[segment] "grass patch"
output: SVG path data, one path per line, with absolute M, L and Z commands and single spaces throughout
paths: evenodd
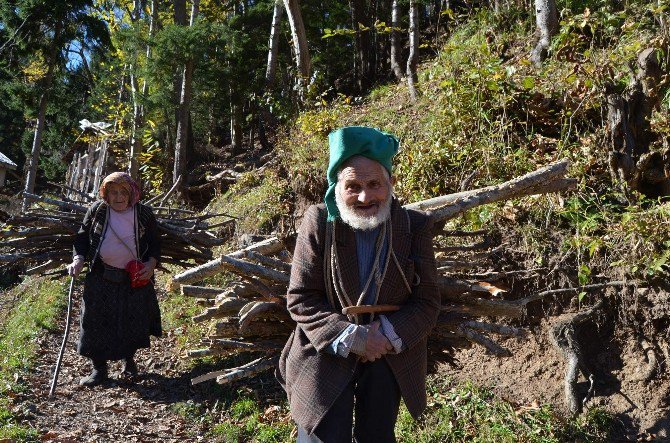
M 212 212 L 223 212 L 238 218 L 235 229 L 239 232 L 257 234 L 269 233 L 277 222 L 281 214 L 288 213 L 287 199 L 290 192 L 287 181 L 279 176 L 276 172 L 268 171 L 260 175 L 256 172 L 250 172 L 243 175 L 222 197 L 213 199 L 207 209 Z
M 29 280 L 1 295 L 5 299 L 16 298 L 16 303 L 3 324 L 0 333 L 0 439 L 12 439 L 22 441 L 34 440 L 37 436 L 36 431 L 21 425 L 20 420 L 12 410 L 14 397 L 18 394 L 26 391 L 27 387 L 23 383 L 23 378 L 33 366 L 38 351 L 37 337 L 46 330 L 54 331 L 58 319 L 67 304 L 67 287 L 63 282 L 43 279 Z
M 251 441 L 261 443 L 278 443 L 292 441 L 291 436 L 294 427 L 288 415 L 287 405 L 277 406 L 272 406 L 264 410 L 255 400 L 247 397 L 240 397 L 230 405 L 226 412 L 221 418 L 221 422 L 215 425 L 210 432 L 210 437 L 217 441 L 228 443 L 246 442 Z
M 558 443 L 579 441 L 596 443 L 609 441 L 613 433 L 614 418 L 600 409 L 594 409 L 572 420 L 547 405 L 528 407 L 514 405 L 495 396 L 491 390 L 470 383 L 454 384 L 448 380 L 432 377 L 429 381 L 429 405 L 423 417 L 418 422 L 412 419 L 406 408 L 402 405 L 395 431 L 398 443 L 426 443 L 471 442 L 478 443 L 507 442 L 511 443 L 526 442 Z M 181 403 L 173 409 L 190 421 L 205 424 L 208 429 L 207 435 L 208 441 L 231 443 L 246 442 L 288 443 L 295 440 L 295 427 L 290 417 L 287 403 L 269 406 L 256 398 L 240 392 L 222 397 L 220 404 L 208 410 L 191 402 Z
M 396 435 L 400 443 L 422 443 L 471 442 L 475 443 L 504 442 L 514 443 L 521 442 L 604 442 L 609 441 L 613 418 L 600 410 L 593 410 L 573 421 L 566 420 L 550 406 L 545 405 L 538 407 L 516 407 L 494 396 L 491 390 L 466 383 L 448 388 L 440 387 L 433 381 L 430 386 L 429 407 L 421 421 L 414 421 L 403 404 L 396 427 Z

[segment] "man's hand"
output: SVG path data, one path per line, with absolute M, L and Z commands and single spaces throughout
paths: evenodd
M 377 319 L 369 325 L 366 344 L 366 353 L 361 357 L 361 361 L 366 362 L 371 362 L 379 358 L 393 350 L 393 347 L 389 340 L 385 337 L 383 333 L 379 331 L 380 323 Z
M 153 275 L 157 264 L 157 260 L 151 256 L 148 261 L 143 263 L 144 267 L 145 268 L 141 269 L 137 275 L 137 280 L 149 280 Z
M 82 270 L 84 265 L 84 261 L 80 259 L 74 259 L 72 263 L 68 265 L 66 269 L 67 269 L 68 275 L 72 277 L 77 277 L 80 273 Z

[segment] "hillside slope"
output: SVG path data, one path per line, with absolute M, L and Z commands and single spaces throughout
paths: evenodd
M 212 206 L 221 205 L 242 218 L 240 231 L 266 233 L 276 229 L 290 236 L 307 204 L 319 201 L 324 191 L 328 131 L 344 125 L 370 125 L 400 136 L 402 146 L 394 169 L 400 180 L 394 191 L 405 203 L 502 182 L 559 159 L 571 159 L 571 176 L 580 180 L 577 190 L 567 194 L 525 199 L 475 209 L 449 225 L 449 229 L 483 230 L 501 247 L 467 272 L 485 274 L 494 271 L 507 275 L 494 283 L 507 289 L 504 298 L 515 299 L 548 289 L 579 288 L 588 284 L 602 284 L 603 288 L 550 297 L 534 303 L 523 320 L 510 323 L 528 328 L 532 335 L 525 340 L 511 339 L 509 346 L 516 351 L 513 357 L 499 362 L 478 347 L 457 353 L 463 370 L 446 372 L 493 386 L 508 400 L 525 403 L 543 399 L 564 408 L 565 357 L 551 341 L 552 331 L 577 314 L 596 307 L 592 315 L 578 324 L 566 324 L 573 329 L 580 363 L 594 377 L 593 396 L 587 395 L 589 384 L 582 374 L 575 385 L 578 400 L 589 397 L 583 409 L 601 406 L 613 413 L 633 437 L 639 432 L 670 439 L 669 407 L 670 385 L 665 365 L 670 355 L 670 304 L 668 300 L 666 263 L 670 255 L 670 208 L 665 202 L 668 179 L 663 169 L 670 140 L 668 80 L 668 29 L 659 15 L 665 12 L 658 2 L 638 2 L 619 9 L 607 6 L 592 10 L 575 5 L 562 11 L 561 29 L 554 40 L 549 59 L 539 68 L 530 64 L 530 26 L 526 14 L 507 13 L 504 20 L 485 10 L 456 22 L 435 58 L 423 64 L 419 73 L 420 99 L 412 103 L 404 85 L 381 86 L 361 101 L 343 97 L 330 103 L 322 102 L 302 114 L 280 142 L 280 164 L 235 186 Z M 621 142 L 611 106 L 613 97 L 632 97 L 636 80 L 646 76 L 636 62 L 641 54 L 653 54 L 662 73 L 653 93 L 659 98 L 641 125 L 649 141 L 648 157 L 637 155 L 639 177 L 625 184 L 618 180 L 615 158 Z M 659 161 L 661 177 L 652 177 L 656 170 L 642 168 L 644 160 Z M 608 282 L 624 282 L 616 289 L 607 287 Z M 455 269 L 449 276 L 465 274 Z

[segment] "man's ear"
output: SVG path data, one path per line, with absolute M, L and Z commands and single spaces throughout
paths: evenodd
M 392 175 L 390 179 L 391 185 L 394 186 L 396 185 L 397 181 L 397 176 L 393 175 Z

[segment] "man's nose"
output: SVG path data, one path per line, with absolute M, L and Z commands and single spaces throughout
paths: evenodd
M 370 193 L 366 192 L 366 190 L 361 190 L 361 191 L 358 195 L 358 201 L 362 203 L 367 203 L 370 199 Z

